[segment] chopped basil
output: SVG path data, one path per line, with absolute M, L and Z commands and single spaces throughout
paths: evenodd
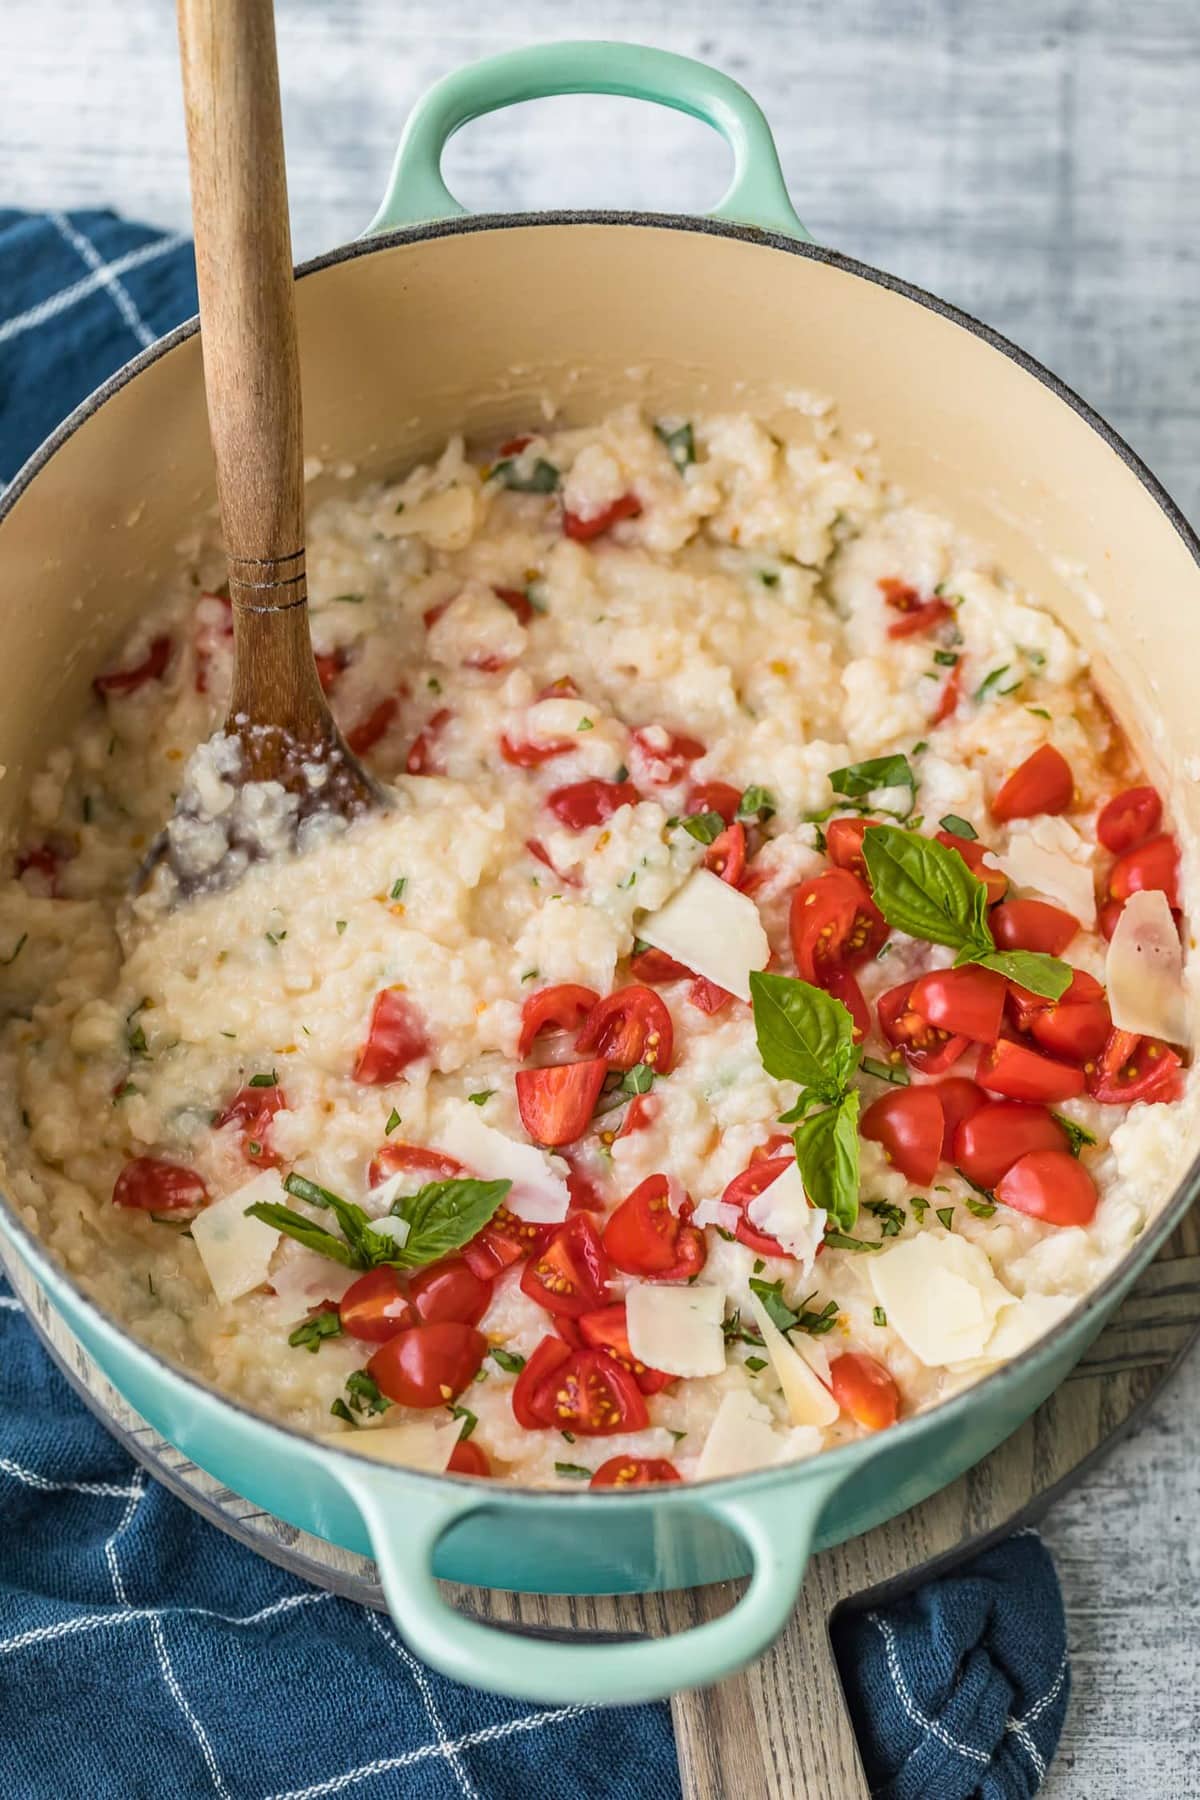
M 767 1366 L 766 1359 L 753 1354 L 753 1356 L 747 1356 L 744 1360 L 744 1366 L 752 1372 L 757 1373 Z
M 539 971 L 536 967 L 524 972 L 520 978 L 522 984 L 537 978 Z
M 577 1440 L 575 1434 L 563 1428 L 559 1433 L 566 1442 L 573 1445 Z
M 693 427 L 689 421 L 673 430 L 669 430 L 657 422 L 654 427 L 655 434 L 665 446 L 675 467 L 681 472 L 696 461 Z
M 481 1108 L 493 1095 L 497 1090 L 492 1089 L 481 1090 L 468 1096 L 468 1102 Z
M 968 1211 L 974 1216 L 981 1218 L 991 1218 L 996 1211 L 997 1203 L 993 1200 L 985 1199 L 975 1195 L 968 1195 L 965 1199 L 964 1203 Z M 948 1213 L 952 1209 L 946 1209 Z
M 656 1071 L 649 1065 L 638 1062 L 622 1075 L 620 1086 L 622 1092 L 633 1095 L 641 1095 L 647 1093 L 653 1085 Z
M 519 1374 L 526 1365 L 526 1360 L 523 1356 L 498 1346 L 493 1346 L 489 1353 L 492 1358 L 503 1371 L 512 1374 Z
M 691 836 L 704 845 L 712 845 L 725 829 L 725 824 L 722 815 L 715 811 L 707 811 L 684 817 L 681 821 L 682 826 Z
M 1031 714 L 1046 720 L 1050 720 L 1052 716 L 1048 710 L 1042 707 L 1036 706 L 1027 706 L 1026 710 Z
M 615 783 L 619 785 L 629 780 L 629 768 L 623 764 L 618 766 L 613 778 Z
M 231 1040 L 236 1040 L 236 1033 L 222 1029 L 219 1035 Z
M 737 820 L 746 822 L 767 821 L 773 816 L 776 810 L 771 794 L 765 787 L 758 785 L 751 785 L 744 790 L 738 805 L 735 816 Z
M 393 1106 L 385 1125 L 385 1136 L 388 1136 L 401 1125 L 402 1121 L 398 1112 Z
M 338 935 L 343 935 L 347 927 L 347 920 L 340 919 L 335 922 L 335 927 Z
M 352 1427 L 358 1429 L 358 1422 L 350 1411 L 343 1399 L 339 1397 L 334 1400 L 330 1408 L 331 1415 L 340 1419 Z
M 821 1311 L 816 1311 L 809 1308 L 807 1300 L 803 1304 L 796 1327 L 808 1335 L 819 1336 L 824 1335 L 833 1329 L 839 1315 L 837 1302 L 831 1299 Z M 816 1297 L 810 1294 L 809 1299 Z
M 829 772 L 829 780 L 834 793 L 849 799 L 862 798 L 879 789 L 904 786 L 915 796 L 916 779 L 907 758 L 901 753 L 871 759 Z
M 914 1216 L 918 1223 L 923 1222 L 929 1207 L 929 1200 L 919 1195 L 912 1195 L 909 1202 Z
M 328 1338 L 341 1335 L 342 1329 L 339 1313 L 336 1309 L 326 1309 L 314 1315 L 300 1324 L 287 1338 L 290 1347 L 302 1347 L 315 1354 L 319 1350 L 321 1342 Z
M 958 654 L 952 651 L 939 649 L 934 651 L 933 656 L 934 663 L 943 667 L 951 667 L 956 666 L 959 660 Z
M 1067 1134 L 1070 1153 L 1079 1158 L 1083 1147 L 1095 1145 L 1097 1141 L 1095 1134 L 1058 1112 L 1051 1115 Z
M 756 1257 L 753 1266 L 753 1273 L 760 1274 L 765 1266 L 765 1261 L 760 1257 Z
M 275 934 L 269 931 L 264 933 L 265 938 L 274 948 L 287 938 L 287 930 Z
M 928 749 L 928 742 L 925 740 L 921 740 L 912 747 L 910 754 L 916 756 L 924 752 Z
M 517 459 L 510 457 L 493 464 L 487 479 L 499 479 L 504 487 L 512 491 L 539 494 L 551 494 L 559 488 L 560 472 L 554 465 L 542 458 L 536 459 L 529 474 L 520 473 Z
M 911 1078 L 907 1067 L 901 1060 L 895 1063 L 883 1062 L 873 1058 L 863 1057 L 860 1066 L 863 1072 L 893 1085 L 904 1086 L 910 1085 Z
M 390 891 L 389 898 L 394 901 L 400 900 L 406 887 L 407 877 L 402 876 L 395 881 Z
M 251 1077 L 247 1085 L 252 1088 L 272 1088 L 278 1085 L 278 1077 L 276 1069 L 272 1069 L 269 1073 L 258 1073 Z
M 999 685 L 1011 668 L 1011 664 L 1004 664 L 989 672 L 976 690 L 974 697 L 977 701 L 982 701 L 994 694 L 997 697 L 1004 697 L 1016 691 L 1022 683 L 1022 678 L 1019 674 L 1015 680 L 1005 687 Z
M 676 1443 L 684 1440 L 688 1435 L 687 1431 L 683 1431 L 668 1427 L 670 1434 Z
M 576 728 L 577 732 L 582 732 L 594 730 L 594 721 L 584 716 L 580 720 Z
M 945 1207 L 936 1210 L 936 1216 L 947 1231 L 953 1230 L 953 1207 Z
M 462 1420 L 462 1427 L 457 1441 L 461 1443 L 469 1439 L 478 1424 L 478 1416 L 468 1409 L 457 1404 L 447 1407 L 451 1417 Z
M 827 1247 L 856 1253 L 878 1251 L 883 1247 L 883 1240 L 869 1240 L 859 1239 L 838 1231 L 826 1231 L 823 1241 Z
M 830 1300 L 820 1312 L 810 1309 L 808 1302 L 816 1296 L 810 1294 L 797 1311 L 783 1299 L 781 1279 L 769 1284 L 752 1277 L 748 1283 L 751 1291 L 756 1294 L 772 1322 L 783 1332 L 799 1329 L 816 1336 L 823 1335 L 832 1329 L 839 1310 L 836 1301 Z M 753 1343 L 758 1339 L 742 1339 Z
M 978 834 L 973 826 L 959 815 L 949 814 L 942 817 L 939 822 L 942 829 L 951 834 L 969 841 L 977 840 Z
M 349 1268 L 366 1268 L 368 1264 L 360 1260 L 347 1242 L 289 1207 L 272 1203 L 257 1202 L 245 1209 L 246 1216 L 254 1217 L 305 1246 Z
M 873 1321 L 876 1326 L 881 1327 L 886 1327 L 888 1322 L 886 1312 L 881 1306 L 875 1306 L 873 1310 Z
M 376 1414 L 385 1412 L 391 1403 L 381 1392 L 376 1382 L 364 1368 L 351 1373 L 347 1378 L 345 1385 L 349 1406 L 355 1412 Z
M 150 1056 L 144 1029 L 137 1016 L 149 1003 L 149 999 L 143 999 L 131 1010 L 126 1019 L 126 1047 L 131 1056 L 144 1058 Z
M 590 1481 L 593 1472 L 589 1469 L 573 1463 L 556 1461 L 554 1465 L 555 1471 L 558 1475 L 575 1479 L 581 1479 Z
M 333 597 L 332 603 L 363 604 L 365 597 L 363 593 L 343 593 Z M 403 511 L 403 502 L 397 508 L 397 512 Z
M 778 585 L 780 578 L 779 573 L 775 571 L 759 570 L 758 575 L 759 579 L 763 585 L 769 588 L 773 588 Z
M 882 1237 L 898 1236 L 906 1221 L 906 1215 L 903 1209 L 897 1205 L 884 1201 L 868 1201 L 866 1208 L 880 1220 Z

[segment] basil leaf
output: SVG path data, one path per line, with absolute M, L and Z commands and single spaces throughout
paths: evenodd
M 778 1079 L 793 1080 L 823 1099 L 838 1100 L 860 1056 L 853 1043 L 853 1022 L 847 1008 L 829 994 L 801 980 L 756 970 L 750 974 L 751 998 L 760 1057 L 767 1072 Z
M 806 1194 L 813 1205 L 824 1210 L 837 1229 L 849 1232 L 858 1217 L 859 1171 L 859 1143 L 858 1134 L 859 1096 L 856 1088 L 843 1093 L 835 1105 L 804 1120 L 793 1133 L 797 1163 Z
M 286 1192 L 310 1204 L 332 1210 L 358 1266 L 365 1268 L 398 1261 L 398 1249 L 394 1239 L 373 1229 L 370 1217 L 365 1210 L 293 1171 L 283 1183 Z
M 898 1235 L 906 1221 L 906 1215 L 903 1209 L 897 1205 L 884 1201 L 871 1201 L 866 1203 L 867 1210 L 880 1219 L 881 1231 L 883 1238 Z
M 904 786 L 915 796 L 916 779 L 906 756 L 900 753 L 871 759 L 830 772 L 829 779 L 834 792 L 847 798 L 860 798 L 878 789 Z
M 940 819 L 939 823 L 942 829 L 952 835 L 971 841 L 977 840 L 978 834 L 973 826 L 959 815 L 947 814 Z
M 797 1327 L 800 1322 L 800 1313 L 791 1308 L 783 1298 L 782 1289 L 782 1277 L 771 1284 L 752 1276 L 748 1284 L 751 1292 L 757 1296 L 771 1321 L 780 1331 L 786 1332 Z
M 655 1077 L 655 1071 L 650 1065 L 639 1062 L 624 1073 L 619 1084 L 619 1089 L 623 1094 L 638 1095 L 646 1094 L 652 1088 Z
M 973 955 L 969 959 L 998 972 L 1008 980 L 1015 982 L 1041 997 L 1058 1000 L 1070 986 L 1073 976 L 1073 969 L 1060 959 L 1040 952 L 1018 951 L 992 951 L 983 955 Z
M 681 821 L 683 828 L 698 841 L 706 846 L 713 844 L 725 829 L 725 824 L 722 815 L 714 810 L 686 816 Z
M 771 794 L 766 788 L 759 785 L 751 785 L 744 790 L 735 813 L 735 818 L 740 821 L 749 822 L 765 821 L 771 818 L 776 810 Z
M 968 951 L 972 957 L 989 954 L 995 948 L 987 922 L 987 892 L 985 884 L 973 875 L 958 852 L 910 831 L 880 824 L 863 835 L 862 846 L 875 902 L 889 924 L 910 936 Z
M 467 1243 L 491 1220 L 513 1184 L 508 1180 L 484 1181 L 468 1178 L 458 1178 L 426 1184 L 413 1195 L 400 1197 L 393 1204 L 391 1212 L 409 1224 L 409 1235 L 402 1247 L 392 1246 L 395 1261 L 405 1266 L 420 1266 L 437 1260 Z
M 559 472 L 556 467 L 541 457 L 535 461 L 532 471 L 527 475 L 519 472 L 516 459 L 506 458 L 492 466 L 488 479 L 500 479 L 504 487 L 512 491 L 540 494 L 548 494 L 556 491 L 559 485 Z
M 347 1242 L 288 1207 L 271 1203 L 257 1202 L 245 1209 L 246 1216 L 254 1217 L 309 1248 L 349 1268 L 364 1268 L 368 1266 L 351 1248 Z
M 526 1365 L 526 1359 L 522 1356 L 499 1346 L 494 1346 L 490 1349 L 489 1354 L 501 1369 L 510 1374 L 519 1374 Z
M 861 1067 L 863 1072 L 893 1085 L 906 1086 L 911 1085 L 911 1078 L 907 1067 L 902 1061 L 894 1063 L 880 1061 L 873 1058 L 863 1057 Z
M 657 422 L 654 427 L 655 434 L 665 446 L 676 468 L 681 472 L 696 461 L 693 427 L 689 421 L 674 430 L 669 430 Z
M 352 1372 L 347 1378 L 345 1384 L 349 1405 L 355 1412 L 368 1412 L 374 1414 L 386 1412 L 391 1402 L 381 1392 L 378 1385 L 364 1368 Z

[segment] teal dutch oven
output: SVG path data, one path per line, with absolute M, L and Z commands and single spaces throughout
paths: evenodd
M 994 548 L 1003 566 L 1047 603 L 1089 647 L 1099 684 L 1128 723 L 1186 833 L 1200 833 L 1200 803 L 1182 771 L 1200 767 L 1200 718 L 1190 673 L 1200 666 L 1198 543 L 1154 478 L 1097 415 L 1022 352 L 929 294 L 813 243 L 791 208 L 768 125 L 748 95 L 727 77 L 678 56 L 628 45 L 563 43 L 495 57 L 441 81 L 413 111 L 381 206 L 364 237 L 300 270 L 297 292 L 308 452 L 329 470 L 352 461 L 362 481 L 402 468 L 459 428 L 484 440 L 522 428 L 546 398 L 572 423 L 625 399 L 673 414 L 732 405 L 768 413 L 798 391 L 834 397 L 845 432 L 871 431 L 887 468 Z M 395 1623 L 420 1656 L 459 1681 L 540 1702 L 637 1701 L 717 1680 L 762 1652 L 787 1620 L 813 1549 L 864 1531 L 950 1482 L 1014 1430 L 1063 1379 L 1197 1193 L 1197 1128 L 1190 1114 L 1170 1199 L 1112 1274 L 1049 1337 L 971 1389 L 883 1433 L 806 1462 L 658 1492 L 548 1492 L 388 1467 L 273 1425 L 141 1348 L 45 1250 L 13 1205 L 0 1206 L 0 1230 L 107 1378 L 157 1430 L 221 1482 L 290 1523 L 375 1560 Z M 213 500 L 196 321 L 135 359 L 69 419 L 0 498 L 6 642 L 0 678 L 0 814 L 10 821 L 34 769 L 85 706 L 90 677 L 178 564 L 177 543 Z M 733 179 L 721 203 L 705 218 L 599 212 L 467 218 L 439 172 L 445 141 L 468 120 L 529 98 L 584 92 L 631 96 L 683 110 L 717 128 L 732 150 Z M 666 1640 L 565 1644 L 504 1634 L 449 1607 L 436 1578 L 539 1593 L 621 1593 L 692 1585 L 750 1574 L 748 1589 L 727 1615 Z M 345 470 L 314 477 L 314 498 L 341 479 Z

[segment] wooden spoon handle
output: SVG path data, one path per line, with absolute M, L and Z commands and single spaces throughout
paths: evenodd
M 305 599 L 302 421 L 290 234 L 272 0 L 177 0 L 189 155 L 206 392 L 233 601 L 237 610 L 259 612 L 302 606 Z

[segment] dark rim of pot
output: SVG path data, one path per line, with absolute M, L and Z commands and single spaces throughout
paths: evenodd
M 1200 538 L 1152 471 L 1103 417 L 1040 362 L 988 325 L 916 285 L 833 250 L 762 229 L 698 217 L 637 212 L 568 211 L 468 216 L 405 228 L 360 239 L 297 266 L 297 280 L 380 250 L 441 238 L 502 229 L 588 225 L 665 229 L 733 239 L 828 266 L 893 292 L 975 336 L 1037 380 L 1088 424 L 1140 482 L 1200 567 Z M 852 1469 L 870 1443 L 877 1449 L 902 1445 L 933 1425 L 962 1417 L 987 1392 L 995 1393 L 1015 1373 L 1031 1367 L 1045 1352 L 1044 1337 L 949 1398 L 898 1423 L 883 1435 L 821 1452 L 817 1459 L 770 1466 L 739 1475 L 686 1484 L 680 1494 L 736 1494 L 764 1484 L 782 1485 L 814 1461 L 831 1474 Z M 70 414 L 18 471 L 0 497 L 0 524 L 53 455 L 91 416 L 130 381 L 198 332 L 199 320 L 193 316 L 114 373 Z M 1130 1264 L 1146 1265 L 1200 1195 L 1200 1156 L 1196 1157 L 1169 1202 L 1099 1286 L 1080 1297 L 1056 1329 L 1060 1331 L 1112 1297 L 1130 1278 Z M 333 1449 L 307 1433 L 269 1419 L 200 1376 L 158 1356 L 73 1281 L 66 1269 L 58 1264 L 58 1275 L 70 1283 L 83 1306 L 169 1375 L 219 1400 L 254 1423 L 313 1449 Z M 504 1483 L 501 1493 L 556 1504 L 579 1504 L 592 1499 L 587 1488 L 577 1492 Z M 403 1479 L 454 1485 L 479 1493 L 480 1508 L 495 1502 L 472 1478 L 397 1467 L 394 1472 Z M 0 1194 L 12 1228 L 37 1258 L 55 1261 L 42 1241 L 23 1223 L 6 1195 Z M 654 1507 L 672 1490 L 654 1489 L 626 1494 L 622 1503 Z M 347 1434 L 346 1450 L 353 1451 L 353 1434 Z

